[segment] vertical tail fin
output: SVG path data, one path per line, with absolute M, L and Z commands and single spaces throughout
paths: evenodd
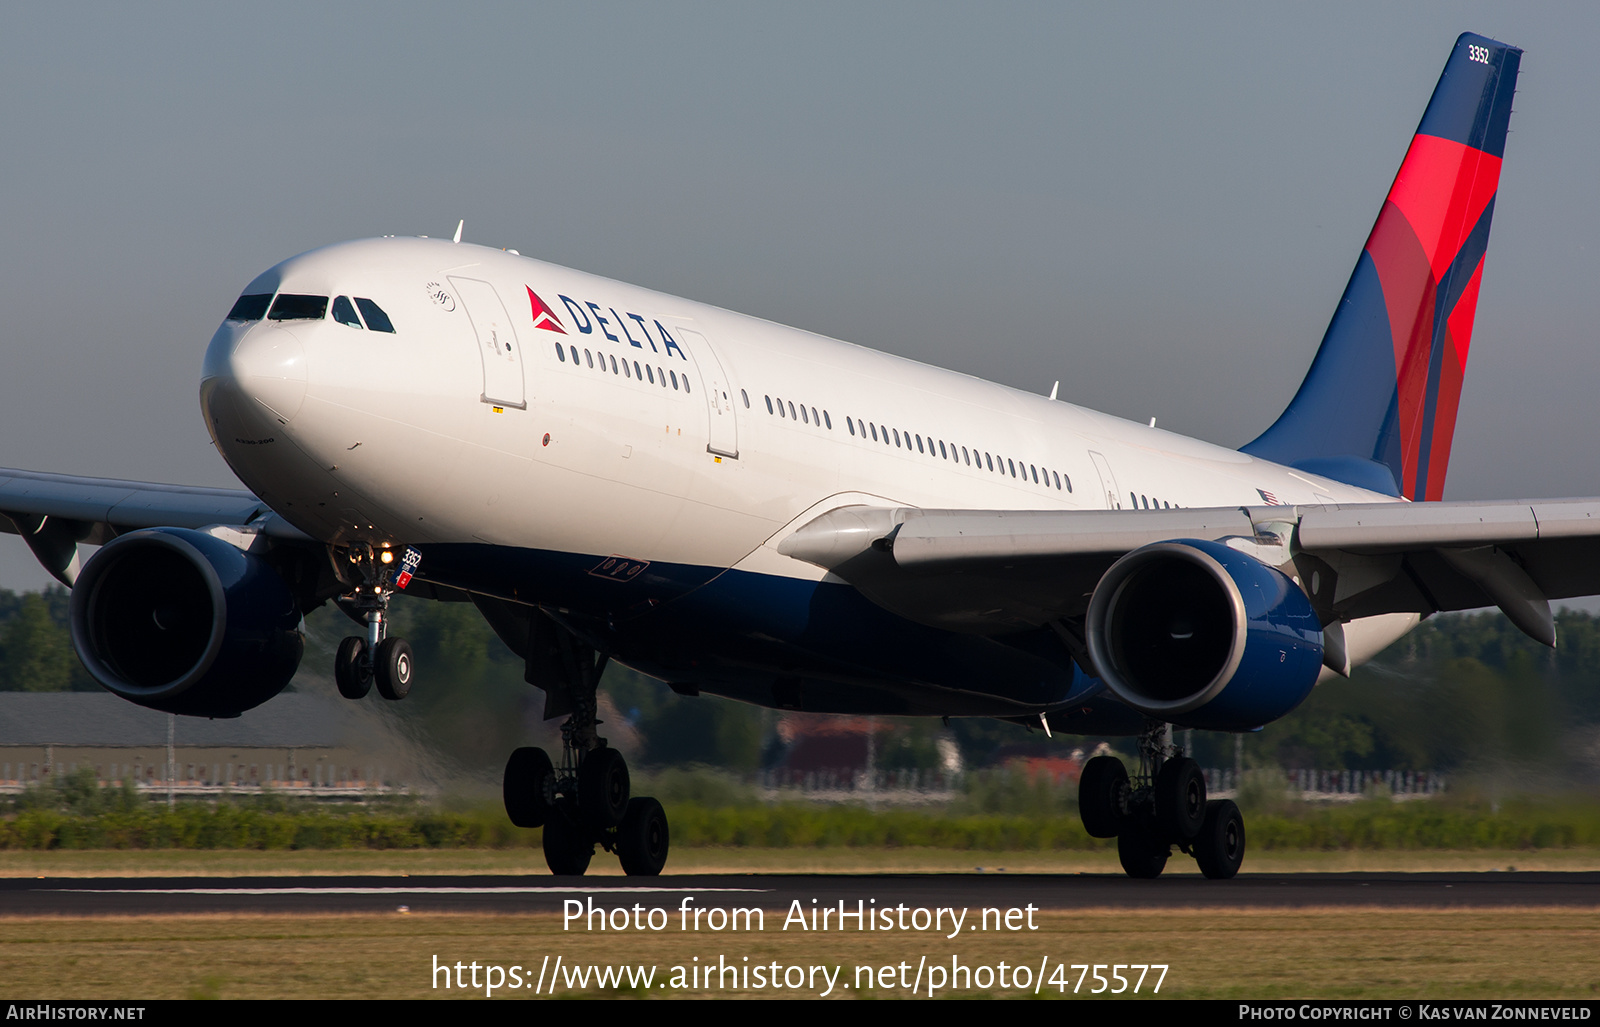
M 1441 498 L 1452 440 L 1521 51 L 1475 34 L 1460 35 L 1307 375 L 1289 406 L 1265 433 L 1241 449 L 1246 453 L 1367 488 L 1416 500 Z

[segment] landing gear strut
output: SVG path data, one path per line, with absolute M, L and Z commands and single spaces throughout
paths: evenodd
M 536 615 L 528 644 L 528 679 L 547 690 L 546 715 L 570 714 L 562 726 L 562 755 L 558 766 L 542 749 L 527 747 L 514 751 L 505 770 L 503 793 L 508 816 L 519 827 L 543 826 L 543 849 L 549 869 L 555 875 L 575 876 L 585 874 L 597 846 L 617 854 L 626 873 L 631 876 L 658 876 L 666 861 L 669 845 L 668 823 L 660 803 L 653 798 L 632 796 L 626 760 L 598 734 L 596 687 L 608 659 L 541 615 Z
M 363 582 L 347 596 L 340 599 L 341 608 L 366 626 L 366 636 L 349 636 L 341 642 L 335 657 L 335 679 L 341 696 L 350 699 L 363 699 L 375 683 L 384 699 L 399 701 L 409 693 L 413 675 L 413 659 L 410 644 L 400 637 L 388 637 L 386 614 L 393 590 L 388 583 L 381 556 L 364 543 L 352 547 L 348 556 Z
M 1245 838 L 1242 816 L 1232 800 L 1207 801 L 1204 779 L 1198 764 L 1172 743 L 1170 724 L 1151 720 L 1139 738 L 1140 764 L 1137 776 L 1131 779 L 1121 761 L 1114 756 L 1097 756 L 1086 763 L 1080 778 L 1079 812 L 1087 832 L 1094 837 L 1117 837 L 1119 861 L 1130 877 L 1150 879 L 1161 875 L 1174 846 L 1195 858 L 1206 878 L 1229 879 L 1237 873 L 1243 861 Z

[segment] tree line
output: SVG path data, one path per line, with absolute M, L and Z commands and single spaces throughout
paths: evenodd
M 1204 766 L 1231 766 L 1242 750 L 1246 765 L 1381 770 L 1450 770 L 1467 766 L 1510 763 L 1570 772 L 1592 764 L 1600 727 L 1600 616 L 1570 609 L 1557 615 L 1558 648 L 1550 651 L 1525 637 L 1497 612 L 1435 616 L 1351 677 L 1323 684 L 1290 716 L 1243 737 L 1196 731 L 1186 739 Z M 412 734 L 465 769 L 488 770 L 515 746 L 557 737 L 553 725 L 541 722 L 543 694 L 523 682 L 521 662 L 492 632 L 471 604 L 424 602 L 404 597 L 393 605 L 391 627 L 412 642 L 420 674 L 407 701 L 382 707 Z M 629 733 L 642 765 L 701 763 L 745 772 L 771 764 L 782 750 L 775 731 L 777 713 L 714 697 L 686 698 L 651 679 L 613 663 L 601 683 L 619 730 Z M 69 592 L 59 587 L 30 594 L 0 589 L 0 691 L 96 691 L 72 650 L 68 625 Z M 936 720 L 879 717 L 878 765 L 884 769 L 937 767 L 941 735 L 956 740 L 969 766 L 981 766 L 1019 753 L 1059 755 L 1097 741 L 1059 734 L 1053 740 L 1010 723 L 954 718 L 947 729 Z M 359 630 L 340 613 L 328 606 L 307 618 L 307 657 L 290 688 L 332 693 L 331 656 L 341 637 Z M 1127 740 L 1108 739 L 1114 747 L 1131 754 Z

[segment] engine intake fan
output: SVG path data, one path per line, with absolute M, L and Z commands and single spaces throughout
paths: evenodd
M 137 704 L 166 712 L 209 717 L 234 717 L 281 692 L 294 674 L 303 653 L 299 610 L 287 585 L 264 561 L 204 532 L 177 528 L 150 528 L 120 536 L 102 547 L 81 571 L 71 598 L 71 628 L 74 645 L 91 676 L 106 689 Z
M 1119 700 L 1141 712 L 1186 727 L 1238 731 L 1258 727 L 1290 712 L 1309 694 L 1322 668 L 1322 627 L 1304 592 L 1280 571 L 1223 544 L 1205 540 L 1181 539 L 1147 545 L 1124 556 L 1105 573 L 1091 598 L 1086 626 L 1088 650 L 1102 680 Z

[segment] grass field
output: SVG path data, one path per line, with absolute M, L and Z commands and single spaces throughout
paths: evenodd
M 717 935 L 564 933 L 558 916 L 375 915 L 8 919 L 0 923 L 4 997 L 93 999 L 220 998 L 410 999 L 483 997 L 484 990 L 446 988 L 434 965 L 520 966 L 530 984 L 547 956 L 568 966 L 632 964 L 656 967 L 652 987 L 561 987 L 558 996 L 745 997 L 812 997 L 824 991 L 824 977 L 786 969 L 825 966 L 838 974 L 831 997 L 910 997 L 897 968 L 904 962 L 906 983 L 923 959 L 943 970 L 954 958 L 970 972 L 981 966 L 1046 967 L 1041 995 L 1057 996 L 1051 976 L 1064 981 L 1068 997 L 1080 975 L 1085 998 L 1094 980 L 1057 964 L 1168 964 L 1158 995 L 1151 996 L 1155 972 L 1144 981 L 1142 998 L 1600 998 L 1600 919 L 1593 910 L 1547 909 L 1456 910 L 1314 909 L 1286 911 L 1086 911 L 1042 916 L 1038 932 L 948 942 L 941 937 L 851 932 L 827 935 L 787 933 L 769 916 L 765 932 Z M 799 989 L 741 988 L 737 975 L 722 987 L 669 987 L 674 969 L 719 961 L 738 966 L 779 963 Z M 939 990 L 944 995 L 1028 996 L 1032 990 L 1000 986 L 993 981 Z M 494 998 L 534 997 L 526 990 L 501 989 Z M 876 982 L 868 991 L 858 966 Z M 890 966 L 890 979 L 872 976 Z
M 655 967 L 653 987 L 562 986 L 558 995 L 812 997 L 827 988 L 813 966 L 838 974 L 830 997 L 909 997 L 908 982 L 923 960 L 945 972 L 953 958 L 966 967 L 1046 967 L 1041 996 L 1095 986 L 1071 964 L 1168 964 L 1157 998 L 1488 998 L 1600 999 L 1600 909 L 1413 910 L 1340 908 L 1299 910 L 1086 910 L 1040 913 L 1038 932 L 971 936 L 786 932 L 773 914 L 761 933 L 564 932 L 558 916 L 408 914 L 47 918 L 0 919 L 0 998 L 151 999 L 191 998 L 404 999 L 483 997 L 484 990 L 446 988 L 434 965 L 520 966 L 528 981 L 559 956 L 568 971 L 593 964 Z M 255 851 L 0 851 L 0 876 L 545 874 L 537 850 Z M 685 849 L 673 854 L 674 873 L 800 872 L 944 872 L 1115 873 L 1114 854 L 1074 853 L 836 849 Z M 1251 856 L 1246 871 L 1598 870 L 1600 853 L 1591 850 L 1501 851 L 1271 852 Z M 796 982 L 805 967 L 806 986 L 796 989 L 694 987 L 693 968 L 720 959 L 740 967 L 778 963 Z M 938 989 L 941 995 L 1025 996 L 1033 991 L 988 979 Z M 685 987 L 670 987 L 674 966 L 690 968 Z M 886 966 L 894 983 L 860 987 Z M 534 997 L 525 990 L 501 988 L 494 998 Z M 616 873 L 614 862 L 597 857 L 596 872 Z M 1193 872 L 1189 860 L 1177 858 L 1173 870 Z

